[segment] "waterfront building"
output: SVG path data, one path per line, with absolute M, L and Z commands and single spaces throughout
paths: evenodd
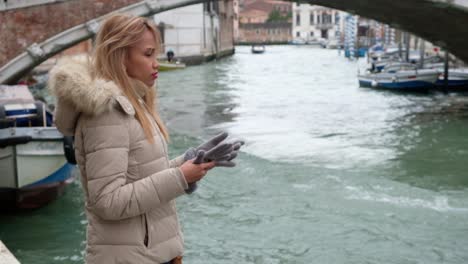
M 269 43 L 274 44 L 287 43 L 291 41 L 291 24 L 287 22 L 273 22 L 271 23 L 248 23 L 239 25 L 239 33 L 238 43 Z
M 270 11 L 258 9 L 245 9 L 240 12 L 240 16 L 239 20 L 240 24 L 256 24 L 265 23 L 268 18 L 269 12 Z
M 291 3 L 282 1 L 272 0 L 258 0 L 256 1 L 244 1 L 240 8 L 240 23 L 244 24 L 251 23 L 266 23 L 272 13 L 282 17 L 287 18 L 286 21 L 290 21 L 289 17 L 291 10 Z
M 341 41 L 344 33 L 344 24 L 343 19 L 346 12 L 315 5 L 294 3 L 292 10 L 292 27 L 293 39 L 298 42 L 305 42 L 310 43 L 317 42 L 321 40 L 337 40 Z
M 163 45 L 162 49 L 164 54 L 171 49 L 174 53 L 176 58 L 183 58 L 183 61 L 188 64 L 196 64 L 214 58 L 232 54 L 234 51 L 234 8 L 233 1 L 214 1 L 214 2 L 199 4 L 180 8 L 160 13 L 154 16 L 154 20 L 160 29 Z
M 292 4 L 288 2 L 272 0 L 250 0 L 240 1 L 239 22 L 239 36 L 236 41 L 238 43 L 287 43 L 291 40 L 291 8 Z
M 234 40 L 236 43 L 239 37 L 239 11 L 240 1 L 238 0 L 233 0 L 233 10 L 234 14 L 233 21 L 233 30 Z
M 344 19 L 345 23 L 344 48 L 346 57 L 361 57 L 365 56 L 367 49 L 378 43 L 383 44 L 383 40 L 384 28 L 382 24 L 376 21 L 364 18 L 357 15 L 347 14 Z

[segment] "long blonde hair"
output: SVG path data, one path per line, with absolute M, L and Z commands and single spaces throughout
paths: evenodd
M 94 77 L 113 81 L 118 85 L 135 109 L 136 117 L 143 129 L 148 140 L 152 143 L 153 135 L 151 122 L 145 114 L 144 107 L 138 101 L 138 96 L 135 92 L 131 79 L 128 75 L 124 63 L 128 57 L 129 47 L 139 41 L 146 30 L 150 30 L 154 35 L 158 48 L 160 45 L 160 34 L 156 27 L 148 19 L 121 14 L 109 16 L 102 24 L 97 35 L 95 42 L 95 49 L 92 57 L 93 73 Z M 148 90 L 143 99 L 145 103 L 147 110 L 156 122 L 156 123 L 167 142 L 169 139 L 169 133 L 156 111 L 156 91 L 148 86 Z

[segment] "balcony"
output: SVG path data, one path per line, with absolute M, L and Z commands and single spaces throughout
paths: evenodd
M 333 23 L 327 23 L 323 24 L 316 24 L 314 25 L 316 28 L 321 30 L 326 29 L 331 29 L 335 26 L 334 25 Z

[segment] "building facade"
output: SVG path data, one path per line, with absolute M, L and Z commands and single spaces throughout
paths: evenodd
M 342 40 L 344 26 L 343 19 L 345 13 L 341 11 L 315 5 L 303 4 L 294 3 L 292 9 L 292 29 L 293 39 L 299 42 L 310 43 L 316 42 L 322 40 Z
M 240 43 L 248 44 L 253 43 L 265 43 L 274 44 L 287 43 L 292 40 L 291 35 L 291 24 L 287 22 L 278 22 L 276 23 L 254 23 L 240 24 L 240 33 L 238 41 Z
M 239 10 L 239 36 L 236 40 L 236 42 L 241 44 L 260 43 L 286 43 L 291 41 L 291 10 L 292 4 L 288 2 L 273 0 L 245 0 L 241 0 Z
M 234 14 L 233 21 L 233 29 L 234 39 L 235 43 L 238 39 L 239 37 L 239 10 L 240 4 L 239 0 L 233 0 L 233 10 Z
M 183 58 L 183 61 L 188 64 L 194 64 L 214 58 L 232 54 L 234 53 L 234 8 L 233 1 L 223 0 L 200 4 L 179 8 L 154 15 L 154 20 L 160 30 L 163 44 L 162 51 L 163 54 L 170 50 L 174 51 L 176 59 Z

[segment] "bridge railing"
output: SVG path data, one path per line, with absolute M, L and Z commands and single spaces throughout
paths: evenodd
M 55 3 L 58 1 L 56 0 L 9 0 L 7 1 L 5 0 L 0 2 L 0 11 L 23 8 L 39 5 Z M 73 1 L 71 0 L 61 0 L 61 2 L 68 1 Z

